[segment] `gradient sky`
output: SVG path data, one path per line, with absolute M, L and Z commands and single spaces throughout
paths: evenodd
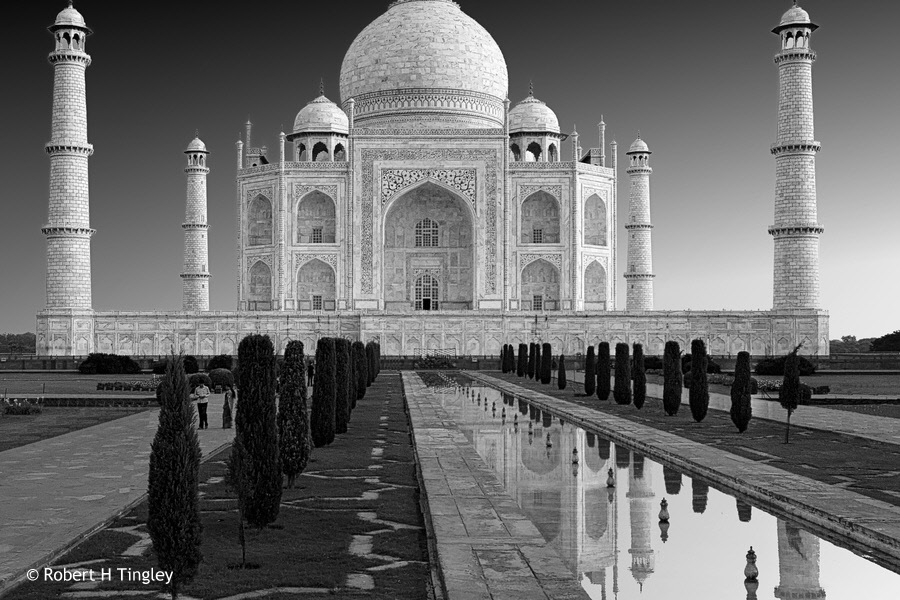
M 656 309 L 771 309 L 773 242 L 766 229 L 773 222 L 774 160 L 768 150 L 776 134 L 778 38 L 769 32 L 792 3 L 782 0 L 746 2 L 719 0 L 604 2 L 577 0 L 461 0 L 461 7 L 494 35 L 510 67 L 510 100 L 523 100 L 533 79 L 536 95 L 556 111 L 564 132 L 577 125 L 583 148 L 596 146 L 600 113 L 620 145 L 620 176 L 625 181 L 624 154 L 639 129 L 653 152 L 651 189 Z M 211 309 L 235 310 L 235 143 L 248 114 L 254 123 L 254 143 L 277 149 L 277 134 L 315 94 L 323 76 L 329 98 L 339 100 L 337 85 L 343 55 L 358 32 L 387 9 L 388 0 L 345 3 L 271 2 L 107 2 L 80 0 L 75 5 L 94 32 L 86 47 L 94 62 L 87 72 L 91 187 L 93 303 L 96 310 L 176 310 L 180 308 L 185 184 L 183 151 L 197 128 L 210 151 L 209 193 Z M 817 159 L 819 220 L 826 229 L 821 239 L 821 305 L 831 313 L 831 338 L 879 336 L 900 328 L 896 307 L 900 291 L 900 181 L 895 140 L 900 139 L 900 79 L 895 62 L 900 56 L 900 5 L 882 0 L 809 0 L 802 5 L 820 27 L 810 43 L 820 56 L 813 70 L 817 138 L 824 146 Z M 5 35 L 3 114 L 7 115 L 0 167 L 4 189 L 0 230 L 5 255 L 0 262 L 0 331 L 34 331 L 36 312 L 45 306 L 46 241 L 39 229 L 46 220 L 49 161 L 42 147 L 49 139 L 53 68 L 45 61 L 53 42 L 46 29 L 66 2 L 42 0 L 15 4 L 15 24 Z M 619 191 L 620 226 L 628 209 L 627 183 Z M 627 252 L 623 241 L 618 268 L 621 277 Z M 571 144 L 565 143 L 562 156 L 571 159 Z M 624 286 L 620 280 L 620 306 L 624 306 Z

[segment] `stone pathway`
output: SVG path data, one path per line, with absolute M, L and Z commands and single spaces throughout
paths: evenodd
M 23 576 L 27 569 L 46 564 L 128 507 L 140 501 L 146 493 L 150 447 L 158 425 L 158 410 L 154 409 L 0 453 L 0 593 Z M 220 428 L 224 394 L 212 394 L 209 403 L 209 429 L 198 432 L 204 458 L 231 441 L 234 430 Z
M 814 533 L 833 532 L 845 538 L 861 552 L 872 548 L 880 559 L 900 567 L 900 507 L 852 491 L 795 474 L 766 463 L 727 452 L 722 448 L 692 441 L 678 435 L 530 389 L 481 373 L 468 373 L 472 378 L 519 397 L 539 408 L 549 410 L 567 421 L 635 450 L 657 461 L 664 462 L 692 475 L 698 475 L 720 488 L 734 492 L 776 512 L 800 521 Z
M 526 517 L 445 410 L 415 372 L 403 372 L 403 381 L 412 425 L 416 453 L 438 562 L 448 600 L 515 600 L 580 599 L 588 596 L 553 548 L 546 542 L 532 522 Z

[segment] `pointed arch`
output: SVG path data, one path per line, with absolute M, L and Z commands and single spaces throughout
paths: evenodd
M 248 211 L 247 228 L 248 226 L 248 246 L 270 245 L 273 244 L 273 213 L 271 201 L 263 195 L 257 195 L 250 203 Z
M 608 220 L 607 207 L 606 202 L 596 193 L 590 196 L 585 202 L 584 209 L 584 222 L 583 226 L 584 236 L 584 245 L 608 246 Z
M 584 296 L 585 308 L 589 310 L 606 310 L 608 281 L 607 272 L 603 265 L 598 261 L 594 260 L 587 267 L 584 274 Z
M 344 145 L 338 142 L 334 149 L 334 162 L 344 162 L 347 160 L 346 155 L 346 151 Z
M 336 205 L 334 199 L 322 191 L 314 190 L 302 197 L 297 204 L 295 224 L 295 239 L 298 244 L 336 243 Z
M 515 143 L 510 145 L 510 150 L 512 154 L 512 158 L 514 162 L 520 162 L 522 159 L 522 155 L 520 147 Z
M 548 158 L 549 162 L 559 162 L 559 154 L 558 149 L 556 144 L 550 143 L 548 150 Z
M 524 244 L 540 243 L 547 244 L 558 244 L 560 240 L 560 205 L 558 199 L 542 189 L 528 196 L 521 206 L 521 230 L 520 241 Z
M 558 269 L 551 263 L 543 259 L 539 259 L 530 263 L 521 272 L 521 287 L 522 293 L 521 302 L 524 310 L 554 310 L 558 309 L 560 297 L 560 274 Z
M 308 310 L 335 310 L 336 302 L 336 273 L 330 265 L 319 259 L 314 259 L 305 263 L 298 269 L 295 288 L 298 307 Z
M 542 149 L 540 145 L 536 142 L 531 142 L 527 147 L 525 154 L 525 162 L 540 162 L 542 155 Z
M 302 143 L 295 144 L 297 158 L 295 159 L 299 162 L 304 162 L 308 160 L 307 149 L 306 145 Z
M 251 303 L 257 303 L 256 307 L 264 307 L 265 303 L 270 303 L 272 299 L 272 276 L 270 267 L 262 260 L 257 260 L 249 269 L 247 281 L 248 281 L 247 298 Z
M 329 153 L 328 147 L 323 142 L 319 142 L 314 145 L 312 152 L 312 162 L 325 162 L 329 161 L 331 157 Z

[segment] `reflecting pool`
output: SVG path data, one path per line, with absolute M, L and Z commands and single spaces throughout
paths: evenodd
M 648 600 L 743 598 L 764 600 L 806 598 L 897 600 L 900 596 L 900 576 L 799 527 L 626 448 L 572 425 L 515 397 L 474 382 L 469 387 L 435 387 L 431 389 L 509 493 L 555 549 L 593 599 Z M 744 583 L 750 547 L 756 552 L 757 583 Z M 667 501 L 668 521 L 660 520 L 662 500 Z

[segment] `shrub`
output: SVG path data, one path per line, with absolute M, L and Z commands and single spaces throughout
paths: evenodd
M 193 579 L 202 560 L 201 547 L 202 528 L 199 501 L 199 470 L 201 453 L 197 432 L 194 425 L 194 410 L 189 398 L 189 389 L 182 358 L 172 356 L 165 378 L 160 385 L 162 387 L 158 428 L 151 446 L 148 479 L 148 512 L 147 527 L 160 570 L 171 573 L 170 591 L 173 598 L 177 597 L 179 587 Z
M 629 361 L 629 349 L 627 344 L 623 343 L 616 343 L 615 371 L 613 395 L 616 403 L 622 405 L 627 405 L 631 403 L 631 392 L 630 381 L 631 371 Z
M 550 383 L 552 379 L 552 353 L 551 344 L 545 342 L 542 349 L 541 374 L 541 383 L 546 385 Z
M 663 405 L 665 413 L 670 416 L 676 415 L 681 405 L 682 391 L 682 372 L 680 368 L 680 348 L 678 342 L 673 341 L 669 341 L 665 343 L 664 358 L 664 368 Z
M 350 376 L 350 341 L 343 338 L 335 338 L 335 434 L 342 434 L 347 432 L 350 415 L 349 382 Z
M 115 354 L 97 353 L 91 353 L 79 366 L 79 372 L 83 374 L 138 374 L 142 372 L 139 364 L 128 356 L 120 356 Z
M 529 379 L 534 379 L 535 375 L 536 345 L 535 343 L 531 343 L 529 349 L 529 356 L 526 373 Z
M 752 414 L 751 395 L 750 356 L 748 352 L 743 351 L 738 353 L 735 369 L 735 374 L 731 389 L 731 406 L 730 415 L 732 421 L 741 433 L 747 430 Z
M 304 471 L 308 463 L 312 449 L 309 415 L 307 410 L 308 402 L 303 342 L 297 341 L 290 341 L 285 350 L 285 360 L 279 382 L 279 398 L 278 427 L 282 472 L 287 479 L 287 488 L 293 488 L 296 476 Z
M 641 409 L 645 402 L 646 398 L 646 378 L 643 348 L 641 344 L 635 343 L 633 347 L 632 373 L 634 404 L 636 408 Z
M 584 394 L 589 397 L 593 396 L 596 390 L 596 382 L 597 369 L 594 348 L 591 344 L 587 349 L 586 353 L 584 373 Z
M 153 362 L 151 368 L 153 375 L 164 375 L 166 371 L 168 361 L 166 358 L 161 360 Z
M 597 396 L 600 401 L 608 401 L 611 391 L 611 367 L 610 348 L 608 342 L 600 342 L 598 346 L 598 352 L 596 372 L 597 384 Z
M 322 447 L 333 442 L 335 435 L 335 403 L 336 399 L 335 384 L 335 343 L 333 338 L 320 338 L 318 342 L 315 360 L 316 365 L 315 380 L 311 410 L 311 424 L 312 440 L 315 447 Z M 371 356 L 371 346 L 367 346 L 367 359 Z M 367 360 L 367 369 L 371 366 L 371 361 Z
M 250 335 L 241 340 L 238 349 L 240 402 L 235 421 L 236 430 L 232 450 L 229 473 L 229 479 L 236 483 L 240 517 L 252 526 L 260 529 L 277 519 L 282 493 L 282 478 L 276 421 L 276 387 L 274 347 L 270 338 L 264 335 Z
M 220 385 L 223 389 L 234 387 L 234 376 L 231 370 L 224 368 L 219 368 L 209 371 L 209 378 L 211 382 L 210 387 L 214 389 Z
M 706 356 L 707 364 L 706 374 L 721 374 L 721 366 L 708 356 Z M 682 356 L 682 373 L 685 374 L 692 371 L 692 354 L 689 353 Z
M 558 376 L 557 375 L 558 383 L 558 389 L 563 390 L 567 387 L 567 377 L 565 361 L 564 355 L 560 355 L 559 359 Z
M 705 344 L 702 340 L 698 339 L 692 341 L 691 347 L 693 359 L 691 362 L 691 378 L 689 398 L 689 403 L 693 418 L 700 423 L 705 417 L 708 411 L 709 401 L 709 396 L 707 374 L 707 358 Z
M 184 355 L 184 363 L 185 371 L 188 375 L 193 374 L 199 372 L 199 365 L 197 360 L 195 356 L 189 355 Z
M 24 416 L 42 413 L 42 406 L 37 403 L 33 403 L 26 399 L 4 399 L 0 401 L 0 406 L 2 406 L 2 414 L 12 416 Z
M 526 344 L 520 342 L 518 350 L 517 377 L 524 377 L 527 368 L 528 358 L 528 348 Z
M 233 357 L 229 355 L 221 354 L 213 357 L 209 360 L 206 366 L 206 370 L 210 373 L 216 369 L 223 369 L 230 370 L 233 366 Z
M 790 418 L 793 412 L 798 406 L 804 391 L 800 383 L 799 362 L 798 351 L 802 345 L 798 345 L 787 355 L 784 367 L 784 377 L 781 388 L 779 391 L 779 400 L 782 406 L 787 412 L 787 417 L 785 443 L 789 443 L 789 438 Z M 811 397 L 811 391 L 806 385 L 807 392 Z
M 657 370 L 661 371 L 664 369 L 662 357 L 658 356 L 645 356 L 644 359 L 645 372 L 655 371 Z
M 361 400 L 365 395 L 367 387 L 368 376 L 365 347 L 362 341 L 357 341 L 352 344 L 352 349 L 354 356 L 356 381 L 356 400 Z M 356 401 L 353 401 L 352 403 L 355 408 Z
M 758 362 L 754 370 L 757 375 L 774 376 L 785 376 L 785 366 L 788 355 L 780 357 L 764 359 Z M 814 374 L 816 370 L 816 366 L 807 359 L 799 355 L 797 356 L 799 376 L 808 376 Z
M 202 383 L 206 385 L 207 387 L 212 389 L 213 386 L 212 381 L 210 376 L 205 373 L 199 372 L 191 375 L 189 381 L 190 389 L 192 390 L 199 386 Z

